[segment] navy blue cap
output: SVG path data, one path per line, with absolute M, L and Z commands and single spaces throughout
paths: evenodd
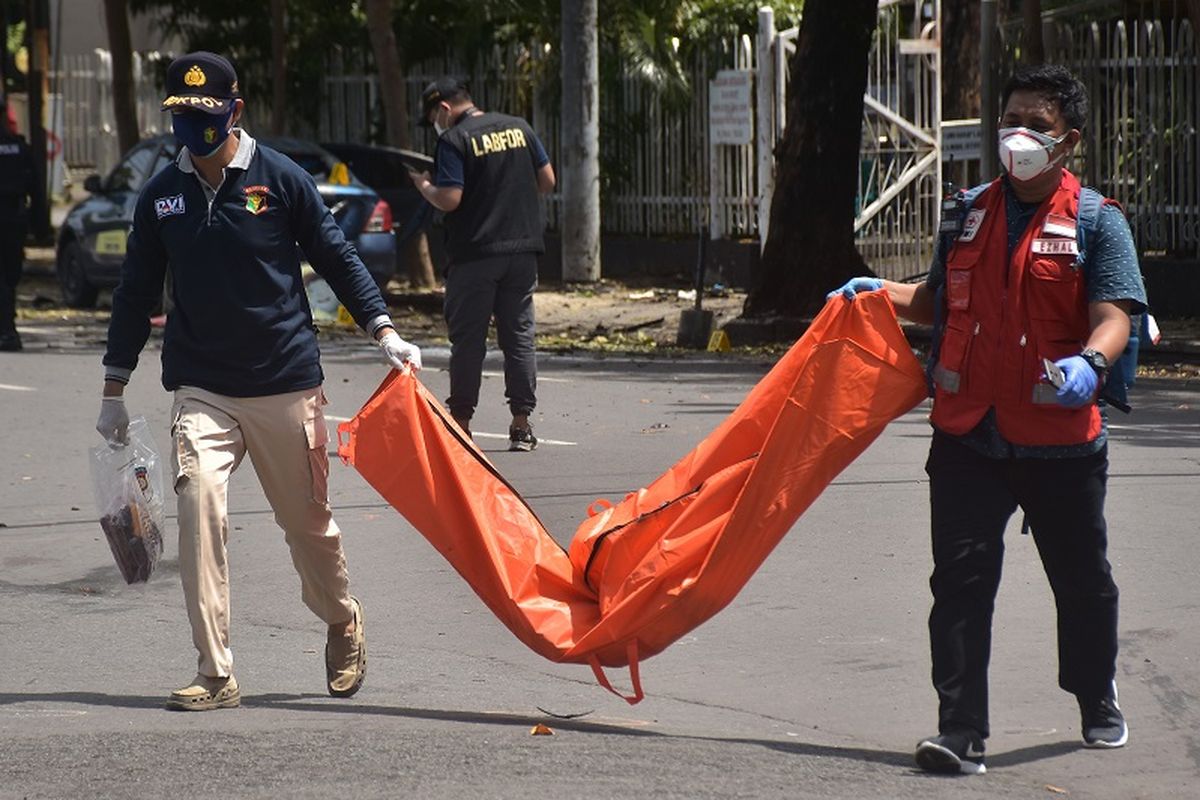
M 167 96 L 160 107 L 165 111 L 184 109 L 192 109 L 214 114 L 224 114 L 229 108 L 233 99 L 240 96 L 236 72 L 228 60 L 215 53 L 199 51 L 175 59 L 167 69 L 165 85 Z
M 422 109 L 421 119 L 419 124 L 424 127 L 430 127 L 432 123 L 428 119 L 429 113 L 437 104 L 446 99 L 453 99 L 462 94 L 468 94 L 468 87 L 464 82 L 452 77 L 444 76 L 428 84 L 421 95 Z

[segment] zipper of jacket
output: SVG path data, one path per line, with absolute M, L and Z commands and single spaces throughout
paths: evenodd
M 212 221 L 212 212 L 213 206 L 222 188 L 226 182 L 227 176 L 226 168 L 222 168 L 222 177 L 220 182 L 213 192 L 212 196 L 207 198 L 208 204 L 206 218 L 206 227 L 211 227 Z

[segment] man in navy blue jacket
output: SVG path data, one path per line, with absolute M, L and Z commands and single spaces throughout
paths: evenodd
M 327 498 L 328 445 L 319 351 L 301 275 L 300 249 L 395 368 L 420 368 L 420 351 L 397 335 L 377 286 L 323 203 L 312 177 L 287 157 L 261 145 L 236 125 L 244 110 L 233 65 L 219 55 L 198 51 L 175 60 L 168 69 L 163 109 L 171 112 L 174 132 L 183 146 L 176 162 L 149 180 L 138 199 L 120 283 L 114 293 L 98 431 L 109 441 L 124 442 L 129 419 L 122 394 L 150 333 L 149 314 L 161 297 L 165 275 L 170 269 L 173 305 L 164 332 L 162 383 L 174 396 L 171 455 L 180 533 L 180 571 L 194 644 L 198 652 L 198 674 L 189 685 L 170 693 L 167 708 L 195 711 L 234 707 L 241 703 L 229 646 L 229 608 L 227 487 L 231 475 L 248 453 L 288 544 L 306 605 L 329 626 L 325 653 L 327 689 L 332 696 L 353 696 L 364 680 L 366 661 L 363 608 L 350 594 L 344 553 Z

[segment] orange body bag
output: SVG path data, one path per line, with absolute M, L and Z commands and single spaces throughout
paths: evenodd
M 529 647 L 552 661 L 590 663 L 600 683 L 611 690 L 602 666 L 630 666 L 635 694 L 630 703 L 642 699 L 637 660 L 656 654 L 726 606 L 820 492 L 878 436 L 886 425 L 924 399 L 927 385 L 884 292 L 831 300 L 805 333 L 722 424 L 662 476 L 614 506 L 594 502 L 566 552 L 554 541 L 530 508 L 412 374 L 393 371 L 353 419 L 339 426 L 339 454 L 435 546 L 506 626 Z

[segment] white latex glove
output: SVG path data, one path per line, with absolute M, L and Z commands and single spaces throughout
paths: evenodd
M 97 431 L 110 443 L 126 444 L 128 442 L 127 431 L 130 419 L 122 396 L 103 396 L 100 413 L 96 427 Z
M 396 369 L 403 369 L 406 364 L 414 370 L 420 370 L 422 365 L 420 351 L 418 347 L 402 339 L 394 329 L 390 329 L 379 338 L 378 343 L 386 358 Z

